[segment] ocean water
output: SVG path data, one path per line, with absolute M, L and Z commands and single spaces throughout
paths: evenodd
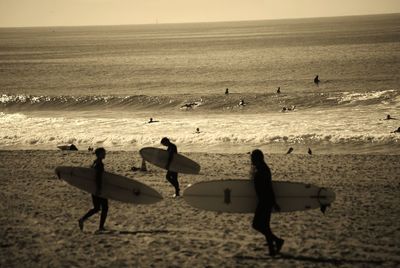
M 103 146 L 110 150 L 137 150 L 144 146 L 159 146 L 160 138 L 168 136 L 184 151 L 221 152 L 245 152 L 259 147 L 267 152 L 284 153 L 290 147 L 295 148 L 294 153 L 305 153 L 309 147 L 316 153 L 376 153 L 399 154 L 400 133 L 393 133 L 400 125 L 400 14 L 310 19 L 209 23 L 138 25 L 122 26 L 15 28 L 0 28 L 0 149 L 55 149 L 57 144 L 74 143 L 80 149 Z M 318 86 L 312 82 L 316 74 L 321 81 Z M 387 114 L 399 120 L 384 120 Z M 146 124 L 150 117 L 159 122 Z M 229 96 L 224 94 L 226 87 L 230 92 Z M 240 100 L 244 100 L 246 105 L 238 105 Z M 275 93 L 280 86 L 281 94 Z M 283 112 L 282 107 L 291 108 Z

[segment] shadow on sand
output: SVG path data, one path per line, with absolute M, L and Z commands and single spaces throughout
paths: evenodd
M 165 234 L 171 232 L 167 230 L 139 230 L 135 231 L 121 230 L 110 229 L 108 230 L 99 232 L 95 232 L 95 234 L 100 235 L 130 235 L 147 234 Z
M 249 256 L 238 255 L 234 258 L 241 260 L 260 260 L 283 259 L 300 261 L 324 264 L 322 263 L 337 265 L 354 264 L 354 265 L 358 264 L 373 265 L 382 265 L 386 261 L 378 260 L 374 260 L 358 259 L 360 260 L 352 259 L 343 259 L 333 258 L 317 257 L 297 255 L 293 255 L 286 253 L 281 253 L 275 257 L 271 257 L 267 256 L 265 257 Z

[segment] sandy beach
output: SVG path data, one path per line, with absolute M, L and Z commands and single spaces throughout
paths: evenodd
M 285 267 L 343 266 L 352 267 L 395 267 L 400 265 L 400 197 L 400 155 L 335 155 L 275 154 L 266 156 L 273 175 L 273 180 L 305 182 L 332 188 L 336 193 L 336 200 L 324 215 L 318 210 L 301 212 L 273 214 L 272 227 L 275 233 L 286 240 L 281 255 L 275 258 L 270 258 L 263 237 L 251 229 L 252 214 L 234 214 L 207 212 L 191 208 L 182 198 L 172 199 L 173 189 L 164 178 L 165 171 L 148 164 L 148 172 L 131 172 L 132 165 L 139 166 L 141 162 L 138 152 L 110 151 L 104 161 L 106 170 L 138 180 L 158 190 L 165 199 L 154 205 L 138 206 L 111 201 L 106 227 L 111 231 L 103 234 L 95 234 L 98 224 L 98 217 L 93 217 L 86 223 L 83 233 L 79 230 L 77 221 L 91 206 L 90 195 L 56 178 L 54 168 L 60 165 L 89 166 L 94 158 L 93 154 L 83 151 L 74 152 L 50 151 L 16 151 L 0 151 L 1 212 L 0 217 L 0 267 L 7 267 L 164 267 L 264 267 L 268 266 Z M 180 175 L 180 181 L 182 190 L 189 184 L 206 180 L 248 178 L 250 157 L 246 154 L 222 154 L 184 153 L 202 165 L 201 175 Z

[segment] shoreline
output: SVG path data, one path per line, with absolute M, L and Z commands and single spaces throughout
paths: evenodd
M 165 171 L 147 163 L 148 172 L 131 172 L 132 165 L 139 166 L 141 162 L 138 152 L 109 151 L 104 162 L 106 170 L 143 182 L 160 192 L 165 199 L 153 205 L 131 205 L 110 200 L 110 207 L 106 225 L 111 231 L 105 234 L 95 234 L 98 224 L 98 217 L 94 216 L 85 225 L 84 233 L 78 229 L 77 219 L 92 207 L 90 195 L 56 178 L 54 168 L 59 165 L 89 166 L 95 158 L 91 152 L 84 152 L 0 150 L 1 213 L 0 218 L 0 234 L 4 238 L 1 242 L 0 267 L 40 266 L 176 266 L 243 266 L 262 267 L 266 265 L 308 267 L 324 265 L 337 265 L 394 267 L 400 265 L 400 225 L 398 219 L 400 213 L 398 193 L 400 189 L 400 155 L 296 155 L 266 154 L 266 160 L 271 168 L 273 180 L 305 182 L 334 189 L 337 198 L 324 215 L 318 210 L 288 213 L 277 213 L 272 216 L 272 230 L 286 241 L 279 258 L 269 258 L 263 237 L 251 229 L 252 215 L 208 212 L 192 208 L 182 198 L 172 199 L 173 189 L 165 179 Z M 249 155 L 243 154 L 184 153 L 190 158 L 200 163 L 202 167 L 200 175 L 179 175 L 182 191 L 190 184 L 208 180 L 249 178 Z
M 256 146 L 254 145 L 241 145 L 231 144 L 222 146 L 218 145 L 210 146 L 206 148 L 200 145 L 179 145 L 179 152 L 185 154 L 226 154 L 230 155 L 239 154 L 246 154 L 255 149 L 261 149 L 265 154 L 276 155 L 285 155 L 291 146 L 294 149 L 289 155 L 308 155 L 308 148 L 312 148 L 312 155 L 320 155 L 324 156 L 331 155 L 338 156 L 355 155 L 400 156 L 400 151 L 396 146 L 398 145 L 369 145 L 357 146 L 353 145 L 353 150 L 349 149 L 350 144 L 333 144 L 327 145 L 311 144 L 284 144 L 272 144 Z M 73 153 L 78 152 L 83 153 L 88 152 L 87 148 L 90 147 L 94 148 L 103 147 L 110 152 L 122 152 L 135 154 L 138 153 L 141 148 L 148 147 L 152 147 L 163 148 L 160 146 L 151 144 L 139 147 L 135 146 L 130 146 L 134 149 L 122 149 L 119 147 L 110 148 L 109 146 L 99 144 L 98 146 L 80 144 L 75 146 L 79 147 L 77 151 L 61 150 L 54 145 L 42 146 L 34 148 L 31 146 L 4 146 L 0 147 L 0 152 L 22 151 L 55 152 Z

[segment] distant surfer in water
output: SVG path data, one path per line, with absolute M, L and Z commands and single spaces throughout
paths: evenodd
M 317 85 L 319 85 L 320 82 L 319 77 L 317 74 L 316 77 L 314 79 L 314 83 Z
M 166 168 L 168 170 L 166 175 L 166 179 L 173 185 L 175 189 L 175 193 L 173 197 L 177 197 L 180 196 L 180 191 L 178 177 L 178 173 L 173 171 L 170 171 L 169 168 L 174 156 L 174 154 L 178 154 L 176 145 L 171 142 L 167 137 L 163 137 L 165 138 L 162 138 L 161 143 L 162 145 L 167 146 L 167 150 L 168 154 L 169 154 L 167 163 Z
M 229 94 L 229 90 L 230 89 L 226 88 L 225 93 L 225 95 L 228 95 Z
M 293 105 L 290 107 L 285 107 L 287 106 L 282 107 L 281 112 L 292 111 L 293 111 L 297 108 L 295 107 L 297 106 Z
M 273 234 L 270 225 L 271 214 L 273 209 L 279 212 L 280 208 L 276 201 L 274 191 L 272 185 L 272 179 L 271 172 L 268 166 L 265 162 L 263 152 L 257 149 L 251 152 L 251 161 L 252 167 L 251 172 L 251 176 L 253 180 L 258 202 L 253 220 L 252 227 L 264 235 L 267 241 L 270 255 L 273 256 L 279 253 L 284 243 L 284 240 L 279 238 Z
M 196 132 L 194 133 L 199 134 L 200 133 L 200 129 L 198 128 L 196 128 Z
M 280 88 L 279 86 L 276 92 L 278 94 L 280 94 L 281 93 Z
M 388 114 L 384 120 L 397 120 L 397 119 L 390 116 L 390 114 Z
M 187 103 L 182 105 L 181 108 L 182 109 L 192 109 L 196 106 L 196 102 L 190 102 L 192 103 Z
M 95 169 L 96 173 L 96 193 L 92 194 L 92 198 L 93 208 L 86 213 L 83 217 L 78 220 L 80 230 L 83 231 L 84 223 L 88 218 L 97 213 L 101 210 L 101 214 L 99 227 L 98 231 L 105 231 L 104 225 L 105 223 L 108 211 L 108 199 L 100 197 L 102 188 L 102 180 L 104 169 L 104 165 L 102 161 L 106 157 L 106 152 L 104 148 L 97 148 L 95 151 L 96 159 L 93 163 L 91 167 Z
M 152 119 L 154 118 L 150 118 L 148 122 L 146 123 L 150 123 L 148 124 L 153 123 L 159 122 L 160 121 L 154 120 Z
M 246 104 L 244 100 L 242 99 L 240 100 L 238 105 L 241 106 L 245 106 Z
M 393 131 L 393 133 L 400 133 L 400 127 L 398 127 L 398 129 Z

